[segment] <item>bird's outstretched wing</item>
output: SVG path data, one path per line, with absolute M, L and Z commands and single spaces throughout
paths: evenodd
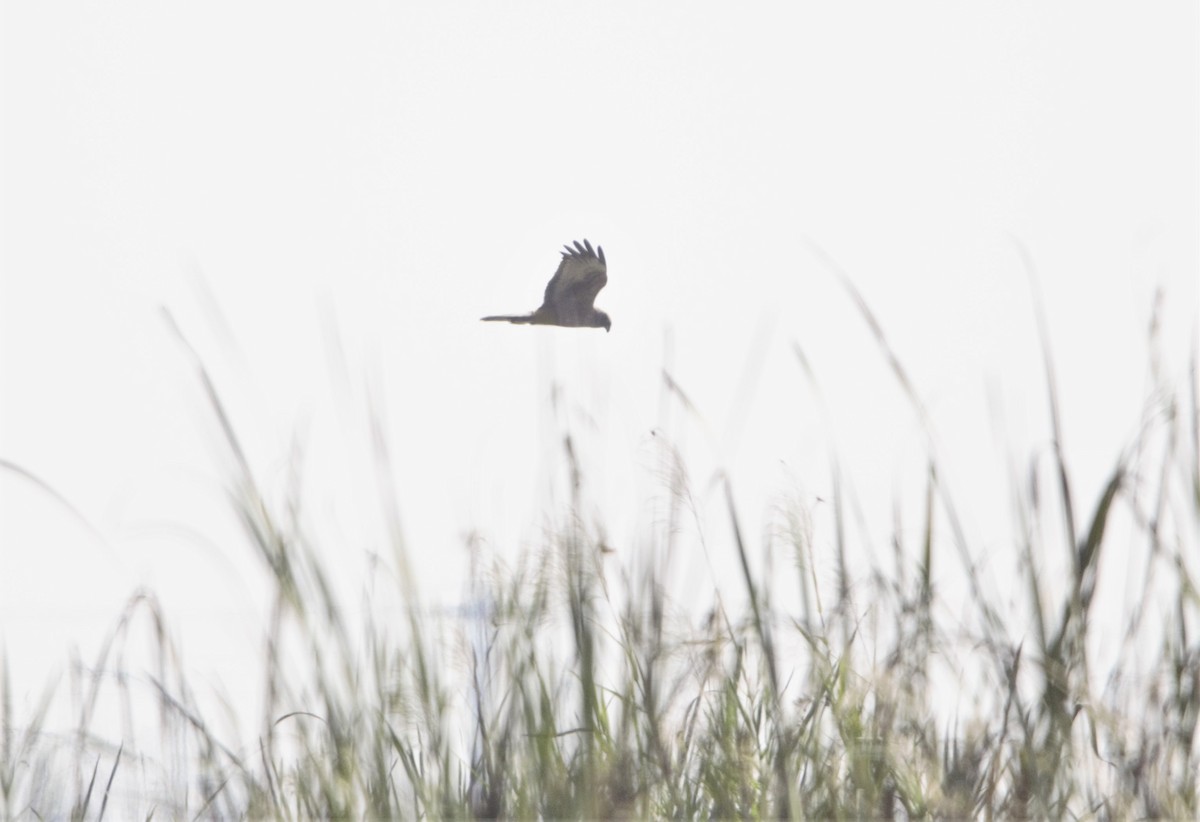
M 594 299 L 607 282 L 606 263 L 602 248 L 598 246 L 594 249 L 586 239 L 581 243 L 575 240 L 574 247 L 565 246 L 560 265 L 546 288 L 542 305 L 535 311 L 526 315 L 496 315 L 483 317 L 483 321 L 498 321 L 518 324 L 605 328 L 607 332 L 611 327 L 611 318 L 604 312 L 594 308 Z
M 586 239 L 582 242 L 574 241 L 574 248 L 565 245 L 559 267 L 547 286 L 541 311 L 547 311 L 561 322 L 580 320 L 594 313 L 594 301 L 598 293 L 607 283 L 606 263 L 602 247 L 593 248 Z

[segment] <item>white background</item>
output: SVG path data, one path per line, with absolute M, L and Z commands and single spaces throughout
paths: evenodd
M 0 470 L 0 643 L 31 694 L 63 667 L 70 647 L 92 655 L 133 590 L 154 590 L 198 678 L 235 692 L 238 665 L 261 645 L 262 573 L 238 531 L 225 495 L 230 464 L 191 361 L 161 313 L 165 306 L 211 370 L 263 487 L 282 501 L 298 453 L 306 524 L 351 586 L 363 586 L 381 542 L 367 410 L 373 397 L 388 435 L 408 547 L 429 603 L 461 600 L 469 534 L 500 555 L 540 543 L 563 499 L 562 433 L 573 432 L 586 476 L 587 515 L 622 561 L 637 555 L 664 483 L 660 437 L 685 448 L 717 565 L 732 558 L 712 472 L 727 469 L 756 551 L 774 506 L 828 499 L 831 452 L 849 466 L 876 549 L 884 553 L 894 498 L 920 500 L 925 449 L 917 425 L 860 316 L 815 248 L 823 249 L 861 289 L 929 408 L 973 537 L 1011 572 L 1007 463 L 1047 453 L 1047 411 L 1030 284 L 1016 247 L 1028 248 L 1046 302 L 1069 457 L 1085 508 L 1135 431 L 1145 399 L 1148 330 L 1155 291 L 1163 290 L 1163 349 L 1179 377 L 1195 344 L 1200 197 L 1197 14 L 1195 4 L 663 4 L 34 4 L 4 5 L 0 285 L 0 457 L 50 485 L 81 517 L 19 471 Z M 596 303 L 613 317 L 612 332 L 482 325 L 479 315 L 533 310 L 566 242 L 586 237 L 606 248 L 610 281 Z M 830 419 L 825 421 L 793 351 L 798 344 L 813 362 Z M 664 367 L 688 395 L 699 417 L 663 398 Z M 698 557 L 687 576 L 704 600 L 718 583 Z

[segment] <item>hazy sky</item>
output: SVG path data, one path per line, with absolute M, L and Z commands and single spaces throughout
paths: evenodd
M 0 635 L 16 665 L 51 666 L 72 643 L 90 649 L 137 585 L 158 591 L 198 669 L 219 665 L 230 626 L 262 607 L 223 494 L 228 465 L 192 364 L 161 315 L 164 305 L 211 369 L 263 485 L 283 498 L 292 454 L 302 453 L 306 515 L 339 566 L 360 578 L 379 543 L 366 407 L 374 396 L 388 432 L 405 532 L 432 601 L 460 598 L 466 534 L 476 530 L 496 552 L 537 543 L 549 522 L 549 489 L 563 487 L 562 432 L 573 432 L 586 475 L 588 510 L 620 557 L 636 551 L 662 483 L 661 439 L 684 444 L 700 503 L 723 515 L 707 484 L 716 468 L 727 468 L 756 545 L 773 504 L 828 495 L 831 448 L 852 468 L 869 522 L 886 536 L 893 494 L 917 494 L 924 445 L 863 321 L 816 250 L 823 249 L 858 285 L 929 407 L 973 529 L 1000 553 L 1013 549 L 990 528 L 1006 514 L 1004 461 L 1046 450 L 1046 406 L 1028 280 L 1015 243 L 1028 248 L 1043 292 L 1060 382 L 1067 450 L 1089 506 L 1103 475 L 1135 432 L 1146 389 L 1147 333 L 1154 290 L 1163 288 L 1165 349 L 1181 374 L 1196 329 L 1200 234 L 1200 16 L 1194 3 L 942 3 L 908 4 L 307 4 L 6 4 L 3 9 L 0 295 L 0 457 L 38 476 L 76 507 L 99 537 L 23 476 L 0 471 Z M 596 302 L 613 317 L 612 332 L 482 325 L 480 315 L 533 310 L 566 242 L 586 237 L 606 250 L 610 282 Z M 698 419 L 663 401 L 664 366 L 698 409 Z M 825 420 L 793 352 L 798 344 L 812 361 L 831 420 Z M 701 591 L 715 583 L 698 565 Z

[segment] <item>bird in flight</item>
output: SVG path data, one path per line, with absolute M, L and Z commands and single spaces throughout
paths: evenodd
M 611 321 L 608 315 L 594 307 L 594 299 L 607 282 L 606 263 L 602 247 L 593 248 L 586 239 L 581 243 L 575 240 L 574 247 L 565 246 L 558 269 L 547 285 L 542 305 L 533 313 L 525 315 L 500 315 L 483 317 L 482 321 L 504 321 L 517 324 L 550 325 L 569 327 L 592 327 L 610 330 Z

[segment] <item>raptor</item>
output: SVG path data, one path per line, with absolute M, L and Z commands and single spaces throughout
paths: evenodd
M 575 240 L 573 247 L 565 244 L 560 265 L 546 287 L 542 305 L 532 313 L 523 315 L 496 315 L 483 317 L 482 321 L 499 321 L 521 324 L 603 328 L 608 332 L 612 325 L 608 315 L 594 307 L 594 299 L 607 282 L 606 262 L 603 250 L 598 246 L 594 249 L 586 239 L 581 242 Z

